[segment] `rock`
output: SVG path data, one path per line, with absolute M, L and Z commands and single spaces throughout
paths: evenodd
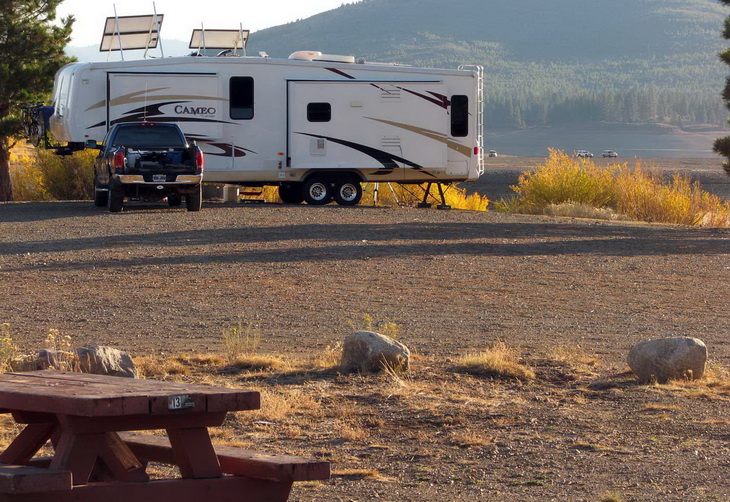
M 703 341 L 696 338 L 684 337 L 651 340 L 638 343 L 630 349 L 627 359 L 628 364 L 641 383 L 648 383 L 654 381 L 658 383 L 664 383 L 672 379 L 699 379 L 703 376 L 707 359 L 707 348 Z
M 405 345 L 384 335 L 368 331 L 360 331 L 350 334 L 344 341 L 341 363 L 342 371 L 378 372 L 383 370 L 386 366 L 396 371 L 407 371 L 410 363 L 410 351 Z
M 131 356 L 117 349 L 106 346 L 94 346 L 92 347 L 83 347 L 64 351 L 48 350 L 44 349 L 37 352 L 37 356 L 32 369 L 42 370 L 51 368 L 59 370 L 134 378 L 137 378 L 137 370 Z

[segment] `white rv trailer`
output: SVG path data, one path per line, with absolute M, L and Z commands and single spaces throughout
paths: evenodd
M 193 56 L 108 62 L 72 63 L 62 68 L 56 75 L 49 129 L 56 141 L 68 143 L 67 151 L 82 149 L 88 140 L 100 141 L 115 122 L 148 121 L 177 122 L 189 139 L 196 141 L 206 155 L 205 181 L 254 186 L 279 185 L 284 202 L 328 203 L 342 186 L 360 189 L 360 182 L 443 183 L 476 180 L 483 171 L 482 72 L 479 66 L 462 67 L 458 70 L 430 69 L 357 61 L 351 56 L 330 56 L 304 50 L 282 60 L 267 57 Z M 334 197 L 341 204 L 354 199 Z

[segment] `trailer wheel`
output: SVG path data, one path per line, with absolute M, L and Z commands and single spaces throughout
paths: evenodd
M 108 190 L 100 186 L 98 180 L 95 176 L 94 191 L 94 205 L 97 207 L 104 207 L 108 205 L 108 194 L 109 196 Z
M 110 212 L 121 212 L 123 208 L 124 194 L 124 188 L 121 186 L 117 186 L 112 181 L 109 185 L 108 198 L 108 207 Z
M 339 205 L 346 206 L 353 206 L 359 203 L 363 194 L 360 182 L 353 179 L 336 183 L 334 191 L 334 199 Z
M 202 184 L 199 184 L 195 191 L 186 195 L 186 207 L 188 211 L 200 211 L 202 207 Z
M 314 205 L 324 205 L 329 203 L 332 199 L 332 189 L 331 185 L 328 181 L 318 178 L 313 178 L 306 181 L 304 184 L 303 196 L 305 201 L 309 204 Z
M 290 204 L 300 204 L 304 201 L 303 188 L 301 183 L 284 183 L 279 186 L 278 193 L 279 197 L 283 203 Z

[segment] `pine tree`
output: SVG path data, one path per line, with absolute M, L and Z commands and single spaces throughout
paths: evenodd
M 21 103 L 27 102 L 42 101 L 52 89 L 54 75 L 59 68 L 71 60 L 64 55 L 64 49 L 69 41 L 74 20 L 72 16 L 62 19 L 59 25 L 55 24 L 57 7 L 63 0 L 3 0 L 0 4 L 0 201 L 12 201 L 12 191 L 9 173 L 9 163 L 10 151 L 20 130 L 19 109 Z
M 715 140 L 713 147 L 714 151 L 728 159 L 722 164 L 727 174 L 730 175 L 730 136 L 726 136 Z M 730 77 L 728 77 L 722 95 L 728 109 L 730 109 Z M 728 16 L 724 22 L 723 36 L 725 39 L 730 40 L 730 16 Z M 730 48 L 723 50 L 719 55 L 720 59 L 730 67 Z M 720 0 L 723 4 L 730 6 L 730 0 Z

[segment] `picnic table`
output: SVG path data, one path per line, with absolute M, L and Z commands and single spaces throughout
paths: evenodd
M 267 454 L 238 448 L 213 446 L 207 427 L 221 426 L 229 411 L 254 410 L 260 408 L 260 395 L 257 391 L 56 371 L 38 371 L 0 374 L 0 413 L 11 413 L 15 422 L 26 425 L 0 456 L 0 501 L 27 502 L 161 502 L 286 501 L 294 481 L 329 479 L 329 463 L 299 457 Z M 179 478 L 151 480 L 147 472 L 148 461 L 177 465 L 181 474 Z M 50 440 L 54 452 L 51 457 L 37 457 L 38 452 Z M 166 437 L 131 431 L 166 430 Z

